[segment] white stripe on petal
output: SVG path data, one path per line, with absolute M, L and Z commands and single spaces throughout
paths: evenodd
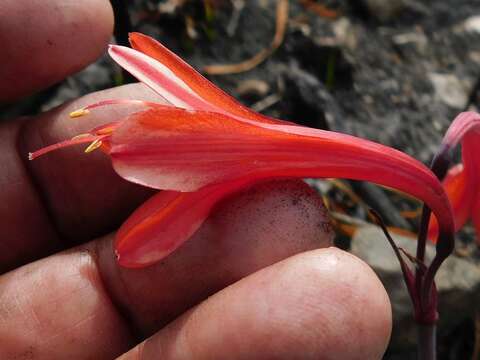
M 139 80 L 144 83 L 158 93 L 174 106 L 190 109 L 213 110 L 213 106 L 204 100 L 199 96 L 182 80 L 175 75 L 173 71 L 158 61 L 136 50 L 122 46 L 114 45 L 109 45 L 109 54 L 113 60 Z

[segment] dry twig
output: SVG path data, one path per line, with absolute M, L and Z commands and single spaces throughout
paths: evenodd
M 261 51 L 251 58 L 242 62 L 234 64 L 220 64 L 205 66 L 202 70 L 206 73 L 212 75 L 218 75 L 239 73 L 251 70 L 266 59 L 280 46 L 283 41 L 288 21 L 288 14 L 289 0 L 278 0 L 276 11 L 276 28 L 275 35 L 271 43 L 268 47 L 261 50 Z
M 309 0 L 299 0 L 300 4 L 304 6 L 307 10 L 311 11 L 322 17 L 326 18 L 335 19 L 340 16 L 340 13 L 334 10 L 332 10 L 328 8 L 324 5 L 313 2 L 315 1 Z

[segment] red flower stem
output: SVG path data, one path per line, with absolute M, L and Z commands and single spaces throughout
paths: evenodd
M 431 210 L 428 206 L 424 206 L 422 212 L 417 244 L 416 258 L 420 263 L 424 263 L 425 259 L 426 245 L 427 235 L 429 222 L 431 214 Z M 415 286 L 417 294 L 421 294 L 423 281 L 423 277 L 425 273 L 425 269 L 423 268 L 417 267 L 415 273 Z
M 436 327 L 435 323 L 431 324 L 418 324 L 418 351 L 417 360 L 436 360 Z
M 428 206 L 423 206 L 419 231 L 417 245 L 416 257 L 419 261 L 423 263 L 425 259 L 426 245 L 427 236 L 429 223 L 431 214 L 431 210 Z
M 443 262 L 454 250 L 454 234 L 440 234 L 436 247 L 436 252 L 435 256 L 427 270 L 423 279 L 424 274 L 423 270 L 417 268 L 416 275 L 416 285 L 422 300 L 423 305 L 427 308 L 434 279 L 436 273 Z M 451 162 L 450 151 L 450 146 L 444 144 L 432 161 L 431 170 L 441 182 L 446 175 Z M 419 235 L 417 243 L 417 258 L 420 262 L 424 262 L 426 246 L 427 231 L 431 213 L 430 209 L 424 205 L 422 216 Z
M 444 260 L 453 252 L 454 246 L 454 234 L 446 234 L 444 233 L 439 236 L 436 248 L 436 253 L 434 258 L 426 271 L 421 267 L 416 267 L 415 278 L 415 290 L 419 297 L 417 304 L 418 308 L 415 309 L 418 334 L 418 360 L 432 360 L 436 359 L 436 322 L 438 317 L 437 312 L 437 291 L 434 284 L 434 277 Z M 431 213 L 429 206 L 424 205 L 421 220 L 417 244 L 417 251 L 416 255 L 419 262 L 424 263 L 425 258 L 427 234 Z M 446 175 L 451 161 L 449 145 L 443 145 L 433 160 L 431 166 L 432 171 L 441 182 Z

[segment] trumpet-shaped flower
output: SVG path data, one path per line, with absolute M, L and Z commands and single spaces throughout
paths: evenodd
M 450 201 L 454 215 L 455 231 L 458 231 L 468 220 L 472 220 L 477 233 L 477 242 L 480 234 L 480 190 L 477 183 L 480 179 L 480 160 L 478 156 L 480 150 L 479 146 L 480 124 L 480 116 L 473 112 L 460 113 L 452 123 L 445 137 L 442 147 L 442 152 L 448 160 L 450 151 L 460 142 L 462 149 L 462 163 L 456 165 L 449 170 L 442 184 Z M 435 217 L 431 217 L 428 233 L 429 238 L 435 241 L 438 230 L 438 223 Z
M 176 249 L 196 231 L 218 201 L 247 186 L 269 178 L 337 177 L 369 181 L 400 190 L 420 199 L 432 209 L 440 224 L 440 238 L 448 239 L 454 228 L 449 202 L 439 181 L 427 167 L 403 153 L 389 147 L 348 135 L 309 128 L 263 116 L 243 106 L 212 84 L 162 45 L 149 37 L 134 33 L 130 38 L 133 49 L 112 45 L 108 51 L 113 59 L 145 84 L 161 95 L 170 105 L 137 101 L 144 109 L 116 122 L 92 130 L 89 134 L 41 149 L 29 155 L 31 159 L 64 146 L 90 142 L 87 152 L 100 148 L 110 156 L 114 168 L 119 175 L 129 181 L 162 190 L 134 212 L 117 233 L 115 245 L 120 264 L 130 267 L 146 266 L 160 260 Z M 93 104 L 71 114 L 75 116 L 83 115 L 98 106 L 110 106 L 132 101 L 124 100 L 112 100 Z

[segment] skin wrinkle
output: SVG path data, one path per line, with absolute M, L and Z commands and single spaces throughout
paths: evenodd
M 41 323 L 39 315 L 35 309 L 35 308 L 31 303 L 31 301 L 29 301 L 29 305 L 28 306 L 30 311 L 29 312 L 30 318 L 33 319 L 36 327 L 41 327 L 42 325 L 42 321 Z
M 111 235 L 101 239 L 94 243 L 95 263 L 98 270 L 99 278 L 105 291 L 108 295 L 109 299 L 128 327 L 132 335 L 135 333 L 139 333 L 138 328 L 130 315 L 128 309 L 132 307 L 131 295 L 129 288 L 126 284 L 121 272 L 119 266 L 114 266 L 115 277 L 120 285 L 120 292 L 124 301 L 120 301 L 118 297 L 108 284 L 104 277 L 107 273 L 99 260 L 102 249 L 112 248 L 113 242 L 109 240 L 115 235 L 111 234 Z
M 77 321 L 66 329 L 62 329 L 57 333 L 47 338 L 42 340 L 39 344 L 40 345 L 44 346 L 49 344 L 61 337 L 63 338 L 64 337 L 71 332 L 73 332 L 76 328 L 81 326 L 87 322 L 99 316 L 95 313 L 92 313 Z
M 4 248 L 2 252 L 4 258 L 0 267 L 0 273 L 8 271 L 19 265 L 23 264 L 34 259 L 35 254 L 40 256 L 53 251 L 59 248 L 59 240 L 55 230 L 46 214 L 41 195 L 38 191 L 28 170 L 24 165 L 18 146 L 19 140 L 22 137 L 21 128 L 25 122 L 25 118 L 17 122 L 5 122 L 0 128 L 4 133 L 6 132 L 13 141 L 6 141 L 2 144 L 7 148 L 2 149 L 3 156 L 8 156 L 5 154 L 12 154 L 14 159 L 5 162 L 6 169 L 1 174 L 8 177 L 1 179 L 0 183 L 5 185 L 4 189 L 8 189 L 9 194 L 15 194 L 20 193 L 24 196 L 28 196 L 27 201 L 18 203 L 19 209 L 15 208 L 12 213 L 10 207 L 2 209 L 4 205 L 0 205 L 0 211 L 4 216 L 4 220 L 12 226 L 13 221 L 6 220 L 5 216 L 16 216 L 16 213 L 21 209 L 27 208 L 31 211 L 25 211 L 30 218 L 26 220 L 26 226 L 15 239 L 0 242 L 0 248 Z M 40 236 L 37 243 L 29 243 L 28 246 L 16 249 L 11 247 L 10 241 L 23 242 L 30 239 L 32 231 L 27 227 L 43 228 L 43 239 L 48 239 L 48 245 L 44 244 Z M 8 232 L 8 226 L 3 230 Z M 12 177 L 18 181 L 11 181 Z M 33 213 L 33 209 L 37 210 Z
M 80 271 L 85 277 L 89 279 L 92 284 L 96 284 L 96 288 L 103 294 L 102 298 L 105 304 L 106 305 L 113 309 L 121 322 L 124 326 L 129 338 L 132 342 L 135 337 L 134 334 L 136 330 L 133 325 L 133 324 L 119 306 L 118 302 L 114 297 L 112 293 L 110 293 L 102 275 L 99 260 L 99 252 L 98 250 L 101 243 L 106 241 L 93 242 L 92 250 L 85 249 L 85 256 L 89 256 L 90 266 L 84 266 Z
M 46 225 L 53 234 L 54 238 L 53 240 L 57 243 L 61 241 L 58 230 L 55 225 L 54 217 L 50 207 L 48 205 L 48 201 L 41 189 L 38 179 L 36 179 L 32 171 L 31 167 L 28 166 L 28 158 L 22 146 L 22 142 L 25 136 L 26 131 L 25 127 L 28 126 L 30 118 L 28 117 L 23 117 L 23 118 L 15 120 L 17 124 L 17 129 L 15 139 L 15 150 L 19 160 L 27 176 L 26 177 L 34 190 L 35 194 L 43 209 L 42 213 L 46 214 L 46 218 L 48 222 Z

